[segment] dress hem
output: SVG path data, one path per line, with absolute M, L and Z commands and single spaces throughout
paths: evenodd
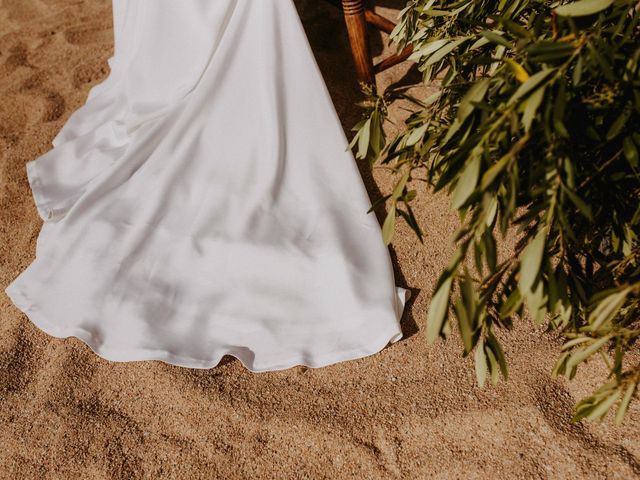
M 223 357 L 227 355 L 234 357 L 248 370 L 255 373 L 284 370 L 296 367 L 320 368 L 339 363 L 367 357 L 382 351 L 387 345 L 395 343 L 403 338 L 400 319 L 407 301 L 411 294 L 410 290 L 400 287 L 396 287 L 399 311 L 399 315 L 393 327 L 386 332 L 365 348 L 321 354 L 312 354 L 300 355 L 289 360 L 266 366 L 257 366 L 247 361 L 229 349 L 223 350 L 212 359 L 207 360 L 184 357 L 173 354 L 165 350 L 155 350 L 140 348 L 133 350 L 121 351 L 105 348 L 93 339 L 93 335 L 90 331 L 77 327 L 73 328 L 55 326 L 44 320 L 31 300 L 14 282 L 5 288 L 5 292 L 13 302 L 29 319 L 34 325 L 47 334 L 57 338 L 66 338 L 75 337 L 90 348 L 96 355 L 107 361 L 122 363 L 141 361 L 159 361 L 167 364 L 186 368 L 203 369 L 211 369 L 218 366 Z

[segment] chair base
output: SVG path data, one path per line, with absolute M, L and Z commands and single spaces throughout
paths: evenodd
M 365 8 L 363 0 L 341 0 L 345 21 L 347 27 L 352 53 L 357 75 L 359 81 L 371 85 L 376 83 L 376 74 L 402 62 L 412 54 L 412 47 L 407 47 L 401 52 L 384 59 L 378 64 L 374 65 L 369 46 L 367 26 L 371 25 L 388 34 L 392 32 L 396 25 L 392 22 L 371 10 Z

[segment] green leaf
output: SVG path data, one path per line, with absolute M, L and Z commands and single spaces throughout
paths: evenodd
M 385 245 L 389 245 L 393 238 L 395 229 L 396 213 L 396 204 L 397 203 L 393 202 L 390 207 L 382 228 L 383 242 L 384 240 Z
M 478 103 L 482 101 L 489 87 L 490 83 L 490 79 L 482 79 L 475 82 L 467 91 L 461 100 L 458 109 L 456 118 L 461 125 L 465 120 L 473 111 L 475 107 L 474 102 Z
M 445 137 L 442 142 L 442 145 L 446 145 L 453 137 L 458 131 L 462 125 L 460 121 L 456 118 L 451 124 L 449 128 Z
M 378 111 L 374 111 L 371 117 L 370 136 L 371 155 L 375 160 L 379 155 L 384 142 L 383 138 L 384 134 L 380 120 L 380 115 Z
M 570 189 L 563 185 L 562 187 L 564 192 L 570 199 L 578 208 L 583 215 L 589 220 L 593 220 L 593 217 L 591 207 L 588 205 L 578 196 Z
M 497 264 L 497 248 L 495 240 L 491 231 L 490 230 L 482 236 L 485 249 L 485 252 L 487 264 L 490 272 L 495 272 Z
M 552 377 L 556 377 L 562 374 L 566 373 L 566 362 L 570 354 L 569 352 L 564 352 L 558 359 L 552 371 Z
M 354 147 L 358 142 L 361 133 L 360 131 L 366 122 L 366 120 L 361 120 L 359 123 L 354 126 L 352 130 L 356 132 L 356 133 L 353 138 L 348 147 L 346 150 L 348 150 Z
M 367 154 L 369 147 L 370 136 L 371 130 L 371 120 L 369 117 L 365 122 L 362 128 L 359 132 L 358 147 L 358 158 L 363 159 L 367 158 Z
M 484 30 L 479 33 L 492 42 L 497 44 L 502 45 L 508 48 L 512 48 L 512 44 L 503 37 L 497 32 L 493 31 Z
M 626 158 L 632 168 L 638 168 L 639 162 L 639 156 L 638 151 L 631 137 L 626 137 L 623 141 L 623 151 Z
M 487 339 L 488 340 L 488 344 L 494 354 L 497 361 L 499 365 L 500 370 L 505 380 L 508 380 L 508 370 L 504 353 L 498 341 L 492 332 L 490 332 Z
M 620 425 L 622 422 L 626 413 L 629 403 L 632 398 L 637 386 L 636 382 L 631 382 L 627 388 L 616 413 L 615 420 L 616 425 Z
M 508 153 L 502 157 L 499 161 L 494 164 L 483 174 L 480 187 L 483 191 L 488 189 L 489 187 L 502 171 L 506 168 L 510 161 L 513 157 Z
M 499 366 L 496 358 L 494 353 L 491 348 L 488 346 L 484 348 L 488 361 L 489 369 L 491 381 L 493 385 L 497 384 L 499 380 Z
M 476 347 L 475 356 L 475 368 L 477 380 L 480 387 L 483 388 L 486 380 L 487 368 L 487 363 L 485 354 L 484 349 L 484 340 L 481 338 Z
M 469 316 L 464 304 L 461 299 L 458 299 L 454 307 L 455 309 L 463 342 L 465 354 L 469 353 L 473 347 L 473 330 Z
M 505 319 L 511 317 L 516 310 L 521 306 L 523 302 L 523 298 L 519 289 L 514 289 L 514 291 L 510 294 L 505 302 L 501 305 L 499 314 L 501 319 Z
M 620 395 L 620 393 L 616 391 L 610 395 L 604 400 L 585 417 L 592 420 L 603 418 L 608 412 L 613 405 L 618 399 Z
M 557 133 L 563 137 L 568 139 L 570 135 L 564 124 L 564 115 L 566 107 L 567 98 L 566 93 L 566 82 L 560 81 L 554 104 L 553 115 L 553 124 Z
M 546 79 L 556 69 L 548 68 L 540 71 L 533 75 L 524 83 L 519 86 L 519 87 L 509 100 L 510 104 L 518 100 L 526 95 L 533 90 Z
M 427 122 L 419 127 L 413 130 L 409 136 L 406 141 L 406 146 L 408 147 L 412 146 L 416 144 L 424 138 L 426 132 L 428 127 Z
M 410 60 L 417 61 L 433 53 L 448 43 L 449 39 L 441 39 L 431 42 L 427 43 L 421 48 L 416 50 L 409 58 Z
M 396 185 L 392 194 L 392 199 L 396 200 L 400 198 L 404 190 L 409 178 L 411 172 L 410 170 L 406 170 L 404 174 L 401 177 Z
M 583 343 L 585 343 L 589 342 L 593 340 L 592 337 L 584 336 L 586 337 L 580 337 L 572 339 L 568 341 L 562 346 L 562 350 L 567 350 L 572 348 Z
M 447 55 L 452 52 L 455 48 L 468 39 L 468 37 L 464 37 L 459 39 L 458 39 L 449 43 L 443 47 L 438 50 L 432 55 L 429 58 L 425 63 L 425 67 L 434 64 L 442 59 Z
M 586 360 L 606 344 L 609 342 L 610 338 L 608 336 L 597 339 L 591 345 L 579 349 L 572 353 L 567 361 L 567 369 L 570 370 Z
M 516 36 L 521 38 L 528 39 L 532 38 L 533 36 L 529 30 L 527 30 L 526 25 L 521 25 L 516 22 L 503 17 L 500 17 L 500 22 L 507 30 Z
M 586 45 L 593 59 L 599 63 L 602 73 L 610 83 L 615 83 L 615 78 L 610 61 L 602 55 L 600 51 L 596 48 L 592 42 L 588 42 Z
M 529 55 L 528 61 L 536 63 L 541 63 L 556 62 L 567 58 L 576 50 L 576 46 L 572 42 L 554 41 L 540 41 L 526 48 Z
M 490 228 L 494 223 L 498 210 L 498 198 L 493 196 L 489 202 L 488 206 L 486 206 L 486 214 L 485 225 Z
M 456 307 L 456 312 L 464 315 L 459 315 L 460 326 L 466 353 L 470 353 L 475 343 L 474 337 L 477 329 L 478 319 L 478 309 L 479 301 L 477 292 L 474 285 L 474 280 L 465 266 L 464 275 L 459 282 L 460 297 Z
M 540 281 L 535 288 L 531 291 L 524 293 L 529 311 L 535 324 L 539 325 L 544 322 L 547 311 L 546 305 L 547 299 L 544 293 L 544 286 L 542 281 Z
M 479 37 L 468 49 L 469 51 L 473 51 L 479 48 L 488 44 L 489 43 L 489 39 L 485 37 Z
M 530 96 L 524 103 L 524 112 L 522 118 L 522 123 L 525 129 L 525 132 L 529 132 L 533 121 L 535 118 L 539 107 L 544 97 L 545 88 L 544 86 L 534 91 Z
M 446 317 L 448 312 L 449 300 L 453 277 L 449 274 L 441 284 L 433 296 L 428 312 L 427 321 L 427 339 L 429 343 L 435 342 L 439 336 Z
M 591 313 L 589 316 L 589 325 L 586 329 L 590 331 L 597 331 L 600 327 L 609 322 L 615 317 L 624 304 L 630 291 L 628 288 L 611 295 L 600 301 L 595 309 Z
M 606 9 L 614 3 L 614 0 L 581 0 L 557 7 L 554 11 L 558 16 L 574 17 L 592 15 Z
M 606 135 L 606 140 L 611 140 L 615 138 L 623 129 L 626 126 L 631 113 L 630 109 L 625 109 L 621 115 L 614 121 Z
M 432 9 L 424 9 L 423 12 L 425 14 L 434 17 L 445 16 L 450 16 L 454 15 L 454 13 L 450 11 L 446 10 Z
M 464 204 L 474 191 L 478 181 L 481 162 L 480 156 L 476 154 L 468 162 L 461 174 L 454 191 L 452 201 L 453 208 L 458 209 Z
M 547 232 L 546 229 L 541 229 L 523 251 L 520 257 L 520 265 L 519 274 L 520 272 L 519 285 L 520 289 L 524 292 L 530 292 L 538 276 L 543 258 Z
M 579 56 L 576 62 L 572 75 L 573 86 L 576 87 L 580 84 L 580 81 L 582 77 L 583 67 L 583 57 Z

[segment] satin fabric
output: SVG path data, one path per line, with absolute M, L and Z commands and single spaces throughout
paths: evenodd
M 391 262 L 368 196 L 292 0 L 113 0 L 115 46 L 109 76 L 91 90 L 85 104 L 75 111 L 53 141 L 53 149 L 25 165 L 37 210 L 43 221 L 36 248 L 36 258 L 5 290 L 15 304 L 41 329 L 54 337 L 79 337 L 99 356 L 112 361 L 158 360 L 185 367 L 211 368 L 226 354 L 237 357 L 250 371 L 280 370 L 297 365 L 318 367 L 370 355 L 403 337 L 400 320 L 409 291 L 395 285 Z

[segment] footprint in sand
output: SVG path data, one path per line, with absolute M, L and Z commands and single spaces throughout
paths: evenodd
M 65 99 L 61 95 L 56 92 L 50 91 L 45 94 L 46 104 L 44 114 L 42 118 L 43 121 L 46 122 L 54 121 L 58 119 L 64 114 L 66 105 Z
M 107 22 L 94 22 L 86 24 L 82 24 L 69 28 L 64 32 L 64 36 L 67 42 L 74 45 L 83 45 L 93 43 L 107 43 L 111 42 L 113 32 L 111 23 Z
M 598 456 L 604 459 L 615 457 L 627 465 L 635 475 L 640 475 L 640 460 L 624 446 L 608 443 L 599 438 L 592 430 L 589 424 L 584 422 L 574 423 L 570 420 L 573 416 L 575 400 L 567 389 L 558 381 L 551 381 L 540 372 L 536 372 L 532 377 L 531 390 L 536 405 L 549 427 L 559 435 L 565 437 L 567 444 L 579 445 L 586 451 L 592 452 L 592 456 Z M 589 468 L 591 459 L 587 457 L 585 469 Z
M 20 67 L 24 67 L 33 68 L 33 65 L 30 64 L 28 57 L 29 52 L 25 44 L 21 42 L 12 47 L 10 51 L 9 55 L 5 61 L 4 65 L 7 71 L 7 73 L 11 73 Z
M 50 7 L 41 1 L 35 0 L 28 1 L 22 0 L 5 0 L 2 2 L 2 7 L 5 11 L 7 15 L 7 19 L 11 21 L 24 22 L 28 22 L 35 18 L 38 18 L 45 15 L 50 11 Z

